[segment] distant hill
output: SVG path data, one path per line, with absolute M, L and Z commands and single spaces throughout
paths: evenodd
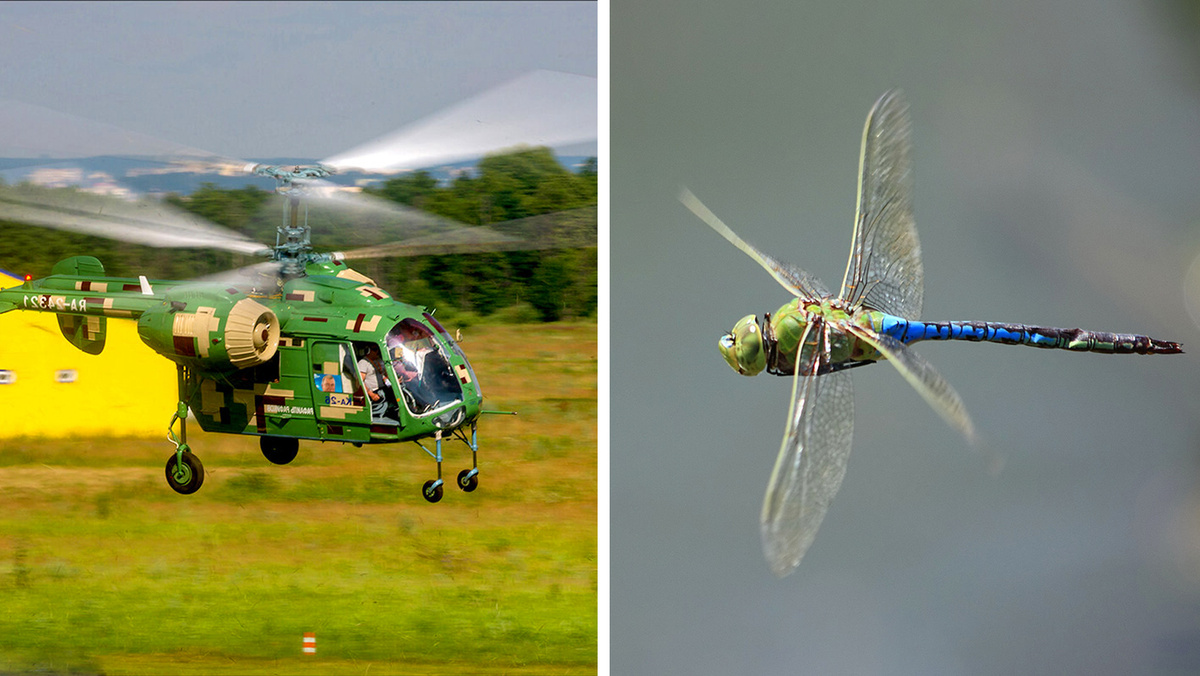
M 268 178 L 249 175 L 227 176 L 209 173 L 146 173 L 167 166 L 163 162 L 152 159 L 106 156 L 70 159 L 0 158 L 0 180 L 10 185 L 31 180 L 49 185 L 74 185 L 99 191 L 121 187 L 142 194 L 165 193 L 190 194 L 206 182 L 225 189 L 238 189 L 250 184 L 268 191 L 275 189 L 274 181 Z M 479 160 L 475 159 L 425 169 L 443 184 L 464 173 L 473 171 Z M 339 185 L 354 186 L 385 180 L 393 175 L 353 173 L 332 175 L 328 180 Z M 292 158 L 262 158 L 246 160 L 253 163 L 283 165 L 312 164 L 317 160 Z M 564 167 L 576 172 L 588 156 L 562 156 L 557 158 Z

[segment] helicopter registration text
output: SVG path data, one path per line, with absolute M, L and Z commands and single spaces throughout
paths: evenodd
M 330 406 L 351 406 L 352 404 L 351 396 L 349 394 L 337 393 L 325 393 L 325 403 Z
M 85 298 L 73 298 L 68 302 L 67 298 L 63 296 L 39 295 L 23 295 L 23 308 L 60 311 L 83 312 L 87 311 L 87 303 Z

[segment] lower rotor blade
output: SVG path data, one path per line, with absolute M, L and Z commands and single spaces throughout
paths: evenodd
M 156 247 L 205 248 L 252 254 L 262 252 L 267 248 L 232 231 L 175 208 L 164 202 L 147 199 L 132 201 L 92 194 L 69 188 L 47 188 L 26 184 L 14 186 L 0 186 L 0 219 L 70 231 Z
M 578 209 L 536 216 L 484 226 L 461 226 L 400 241 L 356 249 L 340 254 L 345 259 L 358 259 L 513 251 L 596 247 L 597 243 L 596 227 L 597 207 L 587 207 Z

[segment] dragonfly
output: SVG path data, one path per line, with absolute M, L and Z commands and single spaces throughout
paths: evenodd
M 772 571 L 781 578 L 794 571 L 804 556 L 844 478 L 852 441 L 854 406 L 850 369 L 886 360 L 951 427 L 959 431 L 971 445 L 977 443 L 977 433 L 959 395 L 935 369 L 909 346 L 923 340 L 961 340 L 1113 354 L 1182 354 L 1181 344 L 1138 335 L 982 321 L 919 321 L 924 293 L 923 266 L 912 206 L 911 126 L 907 104 L 901 91 L 891 89 L 876 101 L 866 119 L 861 144 L 857 201 L 850 256 L 836 297 L 820 280 L 797 267 L 765 254 L 743 240 L 685 187 L 679 198 L 693 213 L 769 272 L 794 297 L 773 314 L 743 316 L 717 344 L 726 362 L 740 374 L 750 376 L 763 372 L 793 378 L 786 430 L 767 487 L 760 518 L 763 552 Z

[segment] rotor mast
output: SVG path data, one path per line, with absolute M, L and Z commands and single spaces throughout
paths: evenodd
M 307 206 L 304 205 L 303 222 L 300 215 L 301 200 L 307 189 L 302 179 L 320 179 L 335 173 L 334 169 L 321 164 L 286 167 L 256 164 L 251 170 L 255 174 L 276 179 L 276 193 L 285 197 L 283 219 L 277 230 L 277 240 L 272 257 L 281 264 L 282 275 L 287 278 L 304 277 L 306 264 L 318 257 L 312 253 L 309 227 L 307 221 Z

